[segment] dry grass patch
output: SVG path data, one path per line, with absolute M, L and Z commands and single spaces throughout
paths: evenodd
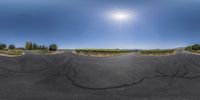
M 10 50 L 4 49 L 6 50 L 0 50 L 0 55 L 5 56 L 19 56 L 24 54 L 22 50 L 15 50 L 17 49 Z

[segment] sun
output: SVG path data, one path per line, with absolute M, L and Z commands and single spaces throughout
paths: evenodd
M 124 21 L 130 19 L 131 15 L 129 13 L 123 12 L 116 12 L 112 14 L 112 18 L 115 20 L 120 21 Z
M 118 10 L 116 11 L 111 11 L 109 14 L 110 19 L 117 22 L 125 22 L 135 20 L 136 16 L 136 13 L 132 11 L 128 10 Z

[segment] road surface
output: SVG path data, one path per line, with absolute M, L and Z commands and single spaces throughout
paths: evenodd
M 68 51 L 62 54 L 52 55 L 36 55 L 29 53 L 23 56 L 12 58 L 0 56 L 0 100 L 200 100 L 200 56 L 184 53 L 178 50 L 176 55 L 166 56 L 145 56 L 130 54 L 108 57 L 92 57 L 76 55 Z

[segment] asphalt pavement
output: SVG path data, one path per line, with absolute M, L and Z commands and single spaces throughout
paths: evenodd
M 191 54 L 185 53 L 178 49 L 177 54 L 168 56 L 145 56 L 133 54 L 128 54 L 116 56 L 104 57 L 93 57 L 76 55 L 68 51 L 62 54 L 50 55 L 35 55 L 26 51 L 26 55 L 18 57 L 0 57 L 0 100 L 200 100 L 200 56 Z

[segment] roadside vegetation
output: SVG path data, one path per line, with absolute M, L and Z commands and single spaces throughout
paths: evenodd
M 4 43 L 0 43 L 0 55 L 7 56 L 16 56 L 23 55 L 25 50 L 31 51 L 32 53 L 45 55 L 50 54 L 57 50 L 57 45 L 55 44 L 50 44 L 49 46 L 43 45 L 39 45 L 35 43 L 30 42 L 26 42 L 25 46 L 23 47 L 17 47 L 13 44 L 8 45 L 8 46 Z
M 16 56 L 23 55 L 23 51 L 18 49 L 16 49 L 16 47 L 12 44 L 8 46 L 8 47 L 7 49 L 7 45 L 2 43 L 0 45 L 0 55 L 5 55 L 12 56 Z
M 48 50 L 48 47 L 44 45 L 39 45 L 35 43 L 30 42 L 26 42 L 25 47 L 26 50 Z
M 45 50 L 56 51 L 57 49 L 57 45 L 55 44 L 50 44 L 49 47 L 45 45 L 39 45 L 35 43 L 30 42 L 26 42 L 25 47 L 26 50 Z
M 52 53 L 53 52 L 57 50 L 57 45 L 55 44 L 50 44 L 49 46 L 36 44 L 37 43 L 27 42 L 26 42 L 25 46 L 25 50 L 28 50 L 35 54 L 47 55 Z
M 4 50 L 0 50 L 0 54 L 7 55 L 14 55 L 12 56 L 17 55 L 15 56 L 23 55 L 23 51 L 21 50 L 17 50 L 11 49 L 13 50 L 5 49 Z
M 175 50 L 171 49 L 167 49 L 163 50 L 159 49 L 154 49 L 156 50 L 143 50 L 139 52 L 143 55 L 149 55 L 156 56 L 169 55 L 175 54 Z
M 93 56 L 109 56 L 122 54 L 126 54 L 131 53 L 145 55 L 155 56 L 170 55 L 175 54 L 175 50 L 171 49 L 162 50 L 158 49 L 152 50 L 129 50 L 113 49 L 75 49 L 75 53 L 80 55 Z
M 109 56 L 123 54 L 132 53 L 136 53 L 140 51 L 138 50 L 129 50 L 115 49 L 75 49 L 75 53 L 82 55 L 93 56 Z
M 196 44 L 189 46 L 185 47 L 185 50 L 189 52 L 196 53 L 200 54 L 200 44 Z

